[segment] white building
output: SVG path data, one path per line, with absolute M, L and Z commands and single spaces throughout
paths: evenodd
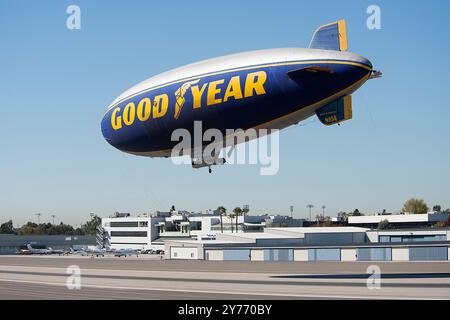
M 354 226 L 369 227 L 376 228 L 382 220 L 387 220 L 391 224 L 396 227 L 408 227 L 427 226 L 431 226 L 438 222 L 448 221 L 450 215 L 449 213 L 431 212 L 432 213 L 420 214 L 396 214 L 382 215 L 356 216 L 348 216 L 348 224 Z
M 153 217 L 145 215 L 141 216 L 134 216 L 103 218 L 102 221 L 102 227 L 104 231 L 104 246 L 119 249 L 127 249 L 131 248 L 136 249 L 147 249 L 152 248 L 152 241 L 158 238 L 158 223 L 166 219 L 162 217 Z
M 144 214 L 139 216 L 132 216 L 129 214 L 116 214 L 112 217 L 102 219 L 103 237 L 104 246 L 119 249 L 138 249 L 161 248 L 166 240 L 177 239 L 191 239 L 214 238 L 217 233 L 230 233 L 259 232 L 263 231 L 266 225 L 301 225 L 302 221 L 281 216 L 239 216 L 235 219 L 228 216 L 221 216 L 216 212 L 211 211 L 206 214 L 196 213 L 191 213 L 184 211 L 179 211 L 174 213 L 164 212 L 157 212 L 153 215 Z

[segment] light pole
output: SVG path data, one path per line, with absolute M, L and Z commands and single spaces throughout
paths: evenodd
M 308 203 L 307 208 L 309 208 L 309 220 L 311 223 L 311 209 L 315 206 L 311 204 L 309 204 Z
M 40 223 L 40 216 L 43 214 L 39 213 L 34 214 L 37 216 L 38 220 L 38 226 Z
M 292 204 L 290 207 L 291 218 L 293 218 L 293 213 L 294 207 Z
M 324 211 L 326 207 L 325 205 L 322 205 L 322 220 L 324 220 Z
M 52 218 L 53 226 L 55 224 L 55 220 L 54 220 L 56 216 L 57 215 L 52 214 L 51 216 Z

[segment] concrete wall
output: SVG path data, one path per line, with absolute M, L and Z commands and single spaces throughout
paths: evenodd
M 252 249 L 251 252 L 251 261 L 264 261 L 264 250 Z
M 304 244 L 304 240 L 300 238 L 279 238 L 281 239 L 276 239 L 276 244 L 280 246 L 289 246 L 287 245 L 298 246 Z M 259 246 L 270 246 L 274 244 L 274 240 L 272 239 L 256 239 L 256 244 Z
M 345 248 L 341 249 L 341 261 L 355 261 L 358 259 L 356 258 L 357 250 L 354 248 Z
M 223 261 L 223 251 L 221 250 L 206 250 L 205 253 L 205 259 L 212 261 Z
M 170 259 L 187 259 L 191 260 L 194 259 L 198 259 L 198 248 L 196 247 L 171 247 L 170 254 Z
M 294 261 L 308 261 L 308 250 L 306 249 L 295 249 L 294 252 Z
M 392 261 L 409 261 L 409 248 L 392 248 Z

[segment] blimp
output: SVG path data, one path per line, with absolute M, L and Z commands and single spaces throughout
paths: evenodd
M 382 73 L 373 69 L 371 62 L 365 57 L 348 51 L 346 20 L 340 20 L 320 27 L 314 32 L 308 48 L 280 48 L 245 52 L 213 58 L 184 66 L 159 74 L 141 82 L 122 93 L 107 107 L 101 122 L 102 134 L 108 143 L 119 150 L 134 155 L 150 157 L 172 157 L 173 148 L 180 142 L 173 138 L 173 132 L 181 129 L 194 135 L 195 123 L 202 123 L 201 130 L 215 129 L 226 137 L 228 132 L 242 132 L 248 129 L 280 130 L 315 116 L 326 126 L 335 125 L 352 118 L 352 94 L 362 86 L 367 80 L 380 77 Z M 211 162 L 199 161 L 197 155 L 209 142 L 202 141 L 184 151 L 191 157 L 193 168 L 209 167 L 211 173 Z M 225 139 L 237 144 L 240 139 Z M 214 142 L 224 146 L 223 140 Z

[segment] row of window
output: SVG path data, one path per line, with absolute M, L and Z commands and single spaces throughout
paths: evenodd
M 447 236 L 445 235 L 401 235 L 397 236 L 387 235 L 381 235 L 383 236 L 379 236 L 379 242 L 384 243 L 391 243 L 389 242 L 397 243 L 401 242 L 405 243 L 414 242 L 424 242 L 443 241 L 447 241 Z
M 448 260 L 448 247 L 411 247 L 409 250 L 409 261 L 415 261 L 440 260 Z M 357 248 L 355 257 L 357 261 L 392 261 L 392 248 Z M 308 249 L 308 261 L 341 261 L 341 248 L 316 248 L 314 249 Z M 294 261 L 294 249 L 263 249 L 264 257 L 264 261 Z M 242 261 L 251 261 L 251 249 L 225 249 L 223 252 L 223 260 Z
M 148 221 L 122 221 L 120 222 L 110 222 L 110 227 L 148 227 Z

